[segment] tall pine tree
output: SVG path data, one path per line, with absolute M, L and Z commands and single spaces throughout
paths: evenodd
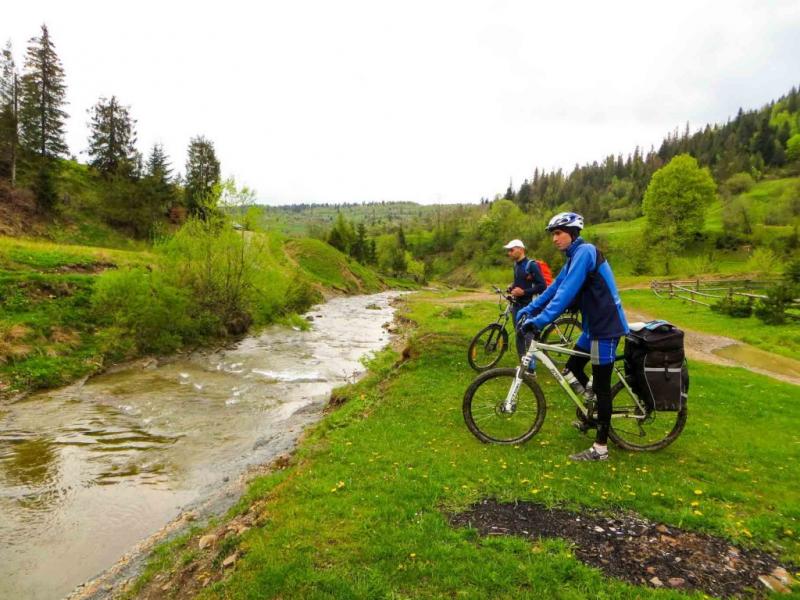
M 90 165 L 106 176 L 114 175 L 131 176 L 136 169 L 137 154 L 135 147 L 136 138 L 135 127 L 135 121 L 130 116 L 129 107 L 121 105 L 115 95 L 108 99 L 101 97 L 93 108 L 87 111 L 90 115 L 89 129 L 90 127 L 88 154 L 90 158 Z
M 63 109 L 65 102 L 66 86 L 64 82 L 64 70 L 56 53 L 46 25 L 41 26 L 41 36 L 30 39 L 25 60 L 24 71 L 21 80 L 20 122 L 22 147 L 29 152 L 42 158 L 57 157 L 67 154 L 67 147 L 64 137 L 64 122 L 68 115 Z
M 144 167 L 144 175 L 140 182 L 143 201 L 152 207 L 153 214 L 158 213 L 164 214 L 175 202 L 177 198 L 177 186 L 171 179 L 172 170 L 169 159 L 160 144 L 154 144 Z
M 9 40 L 7 44 L 0 54 L 0 177 L 8 177 L 13 188 L 16 184 L 16 170 L 19 136 L 19 80 L 12 52 L 12 46 Z
M 209 140 L 202 136 L 197 136 L 190 141 L 186 166 L 185 198 L 189 213 L 205 219 L 210 211 L 216 206 L 215 189 L 220 179 L 220 163 L 216 156 L 213 143 Z
M 146 176 L 151 177 L 157 181 L 164 184 L 169 184 L 171 181 L 172 168 L 169 159 L 164 151 L 163 145 L 156 143 L 153 146 L 146 162 Z

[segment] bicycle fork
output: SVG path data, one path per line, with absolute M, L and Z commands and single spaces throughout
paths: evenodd
M 505 414 L 510 414 L 514 412 L 516 408 L 517 398 L 518 392 L 522 383 L 522 379 L 520 370 L 523 368 L 518 366 L 516 370 L 515 377 L 505 399 L 500 407 L 500 411 Z
M 501 412 L 505 414 L 510 414 L 515 412 L 518 392 L 522 383 L 522 377 L 524 373 L 528 371 L 529 366 L 533 360 L 532 353 L 528 351 L 522 358 L 521 364 L 516 369 L 514 380 L 501 407 Z

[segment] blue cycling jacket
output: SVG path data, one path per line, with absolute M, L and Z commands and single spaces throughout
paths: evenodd
M 611 268 L 594 245 L 587 243 L 579 236 L 565 252 L 567 259 L 565 264 L 551 285 L 536 299 L 517 313 L 517 323 L 523 318 L 533 317 L 533 324 L 540 330 L 555 320 L 574 303 L 578 305 L 582 314 L 582 329 L 593 339 L 618 338 L 627 334 L 629 330 Z

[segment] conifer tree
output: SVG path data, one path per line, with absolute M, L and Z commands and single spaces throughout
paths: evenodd
M 171 180 L 172 170 L 169 159 L 165 153 L 161 144 L 154 144 L 143 168 L 143 176 L 140 182 L 140 186 L 143 191 L 143 199 L 154 208 L 154 212 L 165 212 L 175 201 L 177 197 L 177 190 L 176 183 Z
M 404 251 L 407 249 L 407 244 L 402 224 L 399 227 L 397 234 L 398 244 L 400 248 Z
M 172 168 L 169 159 L 163 149 L 163 145 L 155 143 L 152 148 L 146 164 L 146 175 L 162 183 L 166 184 L 170 183 L 172 171 Z
M 24 71 L 21 80 L 20 118 L 21 144 L 25 150 L 42 158 L 57 157 L 67 154 L 67 147 L 64 137 L 64 122 L 68 115 L 63 109 L 65 102 L 66 86 L 64 82 L 64 70 L 56 53 L 46 25 L 41 26 L 41 36 L 30 39 L 25 60 Z
M 351 247 L 350 252 L 351 256 L 361 263 L 365 263 L 367 259 L 368 249 L 368 243 L 366 237 L 366 227 L 363 222 L 359 222 L 357 226 L 355 239 Z
M 136 171 L 137 163 L 135 121 L 130 116 L 129 107 L 121 105 L 115 95 L 108 99 L 101 97 L 95 105 L 87 111 L 90 116 L 89 129 L 90 127 L 88 154 L 90 158 L 90 164 L 105 176 L 116 175 L 131 176 Z
M 187 206 L 190 214 L 199 216 L 204 219 L 208 216 L 209 211 L 215 209 L 217 200 L 215 196 L 215 190 L 220 179 L 220 163 L 216 156 L 213 142 L 202 136 L 197 136 L 190 141 L 186 166 L 185 194 Z
M 6 46 L 0 53 L 0 176 L 8 177 L 13 188 L 16 184 L 16 170 L 19 136 L 19 80 L 12 52 L 12 46 L 9 40 Z

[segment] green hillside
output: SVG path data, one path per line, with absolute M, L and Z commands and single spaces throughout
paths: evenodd
M 709 274 L 731 275 L 736 274 L 773 274 L 782 270 L 782 261 L 778 258 L 797 235 L 797 213 L 800 209 L 800 176 L 775 179 L 766 179 L 754 184 L 751 189 L 729 197 L 719 197 L 707 208 L 703 235 L 685 248 L 675 263 L 674 272 L 666 274 L 654 260 L 647 273 L 636 273 L 636 261 L 645 251 L 646 217 L 589 225 L 585 236 L 601 245 L 613 260 L 615 271 L 621 275 L 645 274 L 652 276 L 670 275 L 676 277 Z M 747 219 L 748 229 L 743 228 L 743 218 Z

